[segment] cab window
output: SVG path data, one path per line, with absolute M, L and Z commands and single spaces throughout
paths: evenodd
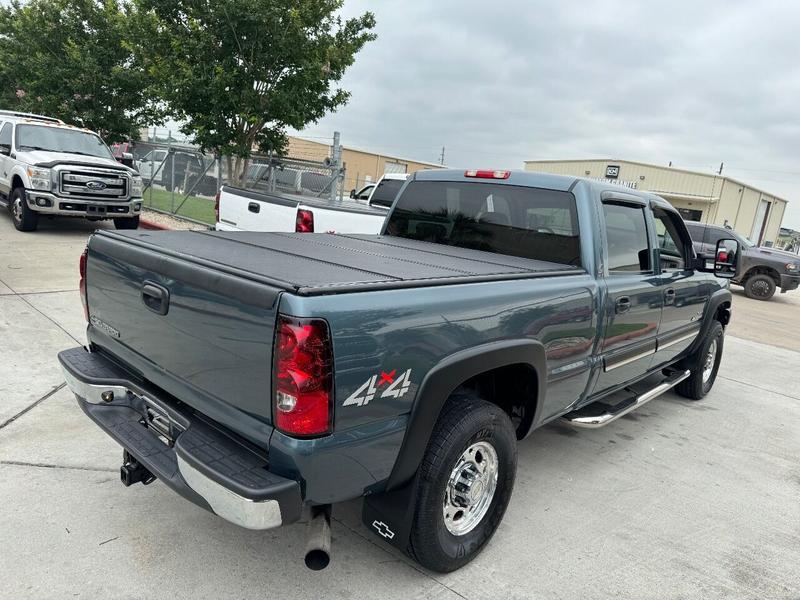
M 608 202 L 603 204 L 608 252 L 608 269 L 611 274 L 618 273 L 646 273 L 652 271 L 644 207 Z
M 1 127 L 0 132 L 0 146 L 6 146 L 10 149 L 12 142 L 12 124 L 8 122 Z
M 684 270 L 687 263 L 687 250 L 686 241 L 681 237 L 680 230 L 676 222 L 679 217 L 661 209 L 654 209 L 655 230 L 658 244 L 660 267 L 661 271 L 667 271 Z

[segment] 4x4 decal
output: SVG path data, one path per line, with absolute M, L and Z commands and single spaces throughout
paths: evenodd
M 396 377 L 396 369 L 388 373 L 382 372 L 378 375 L 373 375 L 365 382 L 350 396 L 343 402 L 343 406 L 348 406 L 352 405 L 363 406 L 367 404 L 372 400 L 380 393 L 380 398 L 400 398 L 408 392 L 411 382 L 411 369 L 407 370 L 398 377 Z M 388 387 L 383 388 L 384 384 Z

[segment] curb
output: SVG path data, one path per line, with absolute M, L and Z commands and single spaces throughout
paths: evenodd
M 154 230 L 171 230 L 171 228 L 148 220 L 144 219 L 140 217 L 139 227 L 143 229 Z

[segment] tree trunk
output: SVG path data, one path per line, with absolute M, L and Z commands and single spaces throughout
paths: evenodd
M 234 161 L 233 172 L 232 170 L 231 178 L 236 187 L 244 187 L 246 183 L 246 178 L 247 172 L 250 162 L 250 158 L 248 158 L 237 156 Z

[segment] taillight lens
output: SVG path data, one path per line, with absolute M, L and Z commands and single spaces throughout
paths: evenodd
M 311 210 L 303 209 L 298 209 L 296 217 L 296 232 L 314 232 L 314 215 Z
M 319 319 L 301 319 L 281 315 L 278 319 L 275 353 L 275 426 L 286 434 L 302 437 L 324 435 L 331 431 L 333 365 L 331 341 L 327 322 Z
M 88 246 L 82 254 L 79 260 L 79 271 L 80 275 L 79 286 L 80 294 L 84 312 L 84 315 L 87 322 L 89 321 L 89 313 L 87 295 L 87 291 L 86 274 L 88 254 Z
M 718 255 L 718 260 L 721 262 L 727 262 L 728 260 L 728 253 L 725 251 L 720 251 Z
M 215 214 L 215 220 L 219 223 L 220 207 L 220 192 L 218 192 L 215 196 L 214 210 Z

